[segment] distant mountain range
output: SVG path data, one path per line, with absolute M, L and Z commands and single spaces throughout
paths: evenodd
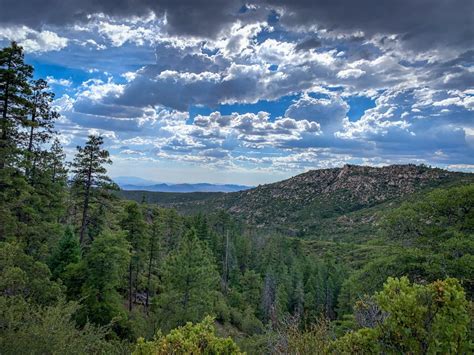
M 118 184 L 122 190 L 136 190 L 158 192 L 188 193 L 193 192 L 236 192 L 246 190 L 252 188 L 251 186 L 232 184 L 222 184 L 200 183 L 184 183 L 178 184 L 160 183 L 136 177 L 121 176 L 112 179 Z

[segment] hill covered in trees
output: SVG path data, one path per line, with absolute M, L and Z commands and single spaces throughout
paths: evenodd
M 346 165 L 340 168 L 313 170 L 282 181 L 239 192 L 212 194 L 171 194 L 140 191 L 121 191 L 120 195 L 125 198 L 137 201 L 145 201 L 169 208 L 174 208 L 185 214 L 204 213 L 217 210 L 223 210 L 247 224 L 263 229 L 278 231 L 295 235 L 318 236 L 324 240 L 335 234 L 329 233 L 328 228 L 337 229 L 368 227 L 376 221 L 377 210 L 389 208 L 413 197 L 418 193 L 425 193 L 433 188 L 474 182 L 474 174 L 455 172 L 425 166 L 407 165 L 393 165 L 380 168 L 365 166 Z
M 350 167 L 309 172 L 286 181 L 239 193 L 211 195 L 199 194 L 169 197 L 169 204 L 190 204 L 187 214 L 157 205 L 146 196 L 138 202 L 121 199 L 106 169 L 112 162 L 101 136 L 89 135 L 68 165 L 53 125 L 59 116 L 52 108 L 53 95 L 44 80 L 33 80 L 33 68 L 24 62 L 23 50 L 14 43 L 0 51 L 0 293 L 0 354 L 217 354 L 412 353 L 472 353 L 472 302 L 474 294 L 474 186 L 470 176 L 417 166 L 400 166 L 384 168 Z M 205 207 L 207 214 L 199 213 L 196 205 Z M 346 222 L 331 226 L 335 218 Z M 376 223 L 366 221 L 376 215 Z

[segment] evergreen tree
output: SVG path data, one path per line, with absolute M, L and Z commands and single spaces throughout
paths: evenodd
M 147 251 L 148 253 L 147 267 L 146 288 L 146 295 L 145 306 L 148 314 L 149 308 L 150 296 L 152 292 L 152 278 L 154 270 L 159 259 L 162 251 L 162 245 L 163 231 L 164 227 L 161 218 L 161 214 L 159 208 L 155 208 L 150 212 L 151 222 L 149 226 L 149 238 Z
M 123 276 L 129 263 L 129 244 L 122 234 L 107 231 L 102 234 L 92 242 L 90 249 L 86 255 L 82 264 L 82 272 L 86 277 L 82 290 L 84 308 L 80 313 L 80 319 L 82 324 L 88 319 L 96 324 L 103 325 L 108 325 L 115 316 L 121 319 L 126 318 L 122 304 L 122 299 L 118 291 Z
M 51 172 L 51 182 L 54 184 L 58 183 L 64 186 L 67 181 L 67 170 L 65 166 L 65 160 L 66 156 L 60 143 L 57 137 L 53 142 L 53 143 L 50 149 L 50 156 L 49 165 Z
M 38 155 L 41 153 L 43 145 L 51 139 L 54 132 L 54 122 L 60 115 L 51 109 L 51 104 L 55 95 L 47 89 L 49 89 L 47 82 L 43 79 L 38 79 L 31 82 L 31 94 L 29 98 L 29 113 L 27 118 L 24 122 L 24 125 L 27 130 L 24 134 L 25 138 L 23 143 L 25 147 L 26 161 L 26 175 L 34 184 L 38 160 Z
M 120 348 L 117 343 L 112 342 L 106 338 L 110 333 L 108 329 L 97 327 L 87 324 L 79 329 L 74 318 L 79 308 L 79 304 L 72 302 L 66 303 L 62 301 L 50 306 L 39 306 L 29 300 L 21 299 L 4 299 L 0 298 L 0 316 L 2 328 L 0 339 L 0 353 L 5 355 L 28 354 L 66 354 L 71 355 L 94 354 L 116 354 L 120 352 Z
M 146 236 L 146 224 L 139 206 L 136 202 L 129 202 L 125 208 L 125 213 L 120 223 L 121 227 L 126 233 L 126 237 L 130 246 L 130 254 L 131 256 L 128 271 L 128 307 L 129 311 L 132 311 L 133 305 L 134 294 L 137 290 L 138 275 L 141 267 L 142 267 L 145 260 Z
M 65 231 L 64 235 L 60 240 L 57 247 L 54 251 L 51 257 L 49 264 L 52 274 L 54 279 L 61 278 L 65 271 L 67 266 L 71 264 L 77 263 L 80 261 L 81 253 L 80 246 L 72 228 L 68 226 Z
M 103 142 L 103 138 L 99 136 L 90 135 L 84 147 L 78 146 L 76 155 L 72 164 L 72 171 L 74 175 L 73 184 L 74 194 L 78 197 L 81 208 L 81 218 L 79 230 L 80 237 L 79 239 L 82 246 L 83 245 L 89 221 L 90 208 L 92 203 L 101 198 L 109 197 L 108 190 L 116 188 L 110 178 L 106 175 L 107 171 L 104 165 L 113 163 L 109 157 L 109 151 L 102 149 Z
M 305 285 L 306 294 L 305 296 L 307 312 L 307 316 L 312 320 L 318 319 L 322 315 L 330 319 L 334 319 L 335 315 L 335 308 L 337 300 L 342 284 L 342 273 L 341 269 L 332 259 L 318 263 L 313 269 Z
M 31 195 L 32 190 L 28 185 L 20 168 L 20 159 L 19 138 L 22 127 L 22 123 L 28 113 L 28 96 L 30 92 L 29 82 L 34 68 L 24 63 L 23 49 L 14 42 L 10 46 L 0 50 L 0 180 L 0 240 L 6 240 L 13 237 L 24 237 L 23 229 L 25 225 L 20 220 L 25 211 L 26 202 Z
M 383 290 L 375 294 L 375 299 L 379 307 L 385 314 L 373 328 L 363 328 L 357 331 L 348 333 L 334 342 L 332 350 L 336 353 L 364 353 L 425 354 L 463 354 L 472 353 L 472 344 L 469 338 L 469 325 L 468 304 L 464 291 L 456 279 L 439 280 L 427 285 L 411 284 L 406 276 L 399 279 L 389 278 L 384 285 Z
M 183 237 L 177 250 L 169 256 L 164 266 L 163 281 L 163 292 L 157 297 L 156 304 L 156 312 L 161 325 L 165 328 L 169 329 L 179 325 L 183 325 L 187 321 L 197 321 L 213 311 L 212 307 L 216 292 L 218 277 L 215 265 L 205 244 L 204 244 L 197 239 L 195 230 L 192 229 Z
M 197 324 L 193 324 L 189 322 L 183 326 L 172 330 L 169 334 L 165 336 L 158 334 L 153 341 L 146 342 L 143 338 L 139 339 L 138 343 L 133 355 L 171 354 L 214 354 L 237 355 L 242 354 L 236 344 L 230 337 L 226 338 L 220 338 L 215 335 L 215 328 L 212 317 L 205 317 L 203 321 Z
M 262 298 L 262 290 L 263 284 L 261 276 L 253 270 L 247 270 L 240 278 L 239 286 L 245 303 L 255 309 L 257 308 L 259 303 Z
M 181 237 L 183 233 L 183 221 L 178 214 L 175 209 L 170 209 L 162 213 L 164 231 L 163 240 L 165 251 L 167 254 L 176 249 L 179 243 Z
M 265 323 L 269 323 L 273 326 L 275 326 L 277 322 L 277 285 L 275 277 L 270 269 L 265 276 L 264 282 L 261 302 L 261 306 L 262 318 Z
M 0 296 L 10 298 L 19 297 L 39 305 L 50 305 L 55 303 L 61 296 L 61 286 L 57 283 L 51 280 L 51 273 L 47 265 L 26 254 L 18 245 L 10 243 L 0 242 L 0 275 L 2 275 L 0 279 Z
M 54 121 L 60 116 L 57 112 L 51 109 L 51 104 L 54 98 L 54 94 L 49 91 L 48 83 L 43 79 L 33 80 L 31 88 L 32 92 L 30 102 L 30 112 L 29 119 L 26 123 L 26 125 L 29 129 L 27 147 L 27 151 L 31 153 L 40 145 L 50 140 L 54 132 Z
M 33 70 L 31 66 L 24 63 L 24 56 L 23 49 L 14 42 L 12 42 L 10 47 L 3 48 L 0 52 L 0 114 L 1 118 L 0 133 L 0 170 L 7 166 L 11 166 L 16 163 L 15 160 L 21 135 L 21 129 L 25 122 L 28 114 L 30 105 L 29 98 L 31 91 L 29 81 L 32 76 Z

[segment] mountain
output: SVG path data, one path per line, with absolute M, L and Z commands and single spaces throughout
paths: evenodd
M 141 190 L 159 192 L 187 193 L 196 192 L 236 192 L 252 188 L 249 186 L 230 184 L 220 184 L 200 183 L 192 184 L 188 183 L 178 184 L 172 184 L 160 183 L 158 184 L 147 185 L 135 184 L 118 184 L 124 190 Z
M 185 193 L 198 192 L 236 192 L 252 188 L 252 186 L 239 185 L 235 184 L 222 184 L 200 183 L 183 183 L 179 184 L 159 183 L 154 181 L 132 176 L 121 176 L 113 178 L 114 182 L 123 190 L 139 190 L 159 192 Z
M 113 181 L 121 187 L 124 186 L 132 186 L 139 187 L 156 184 L 158 182 L 154 181 L 145 179 L 133 176 L 121 176 L 113 178 Z
M 415 196 L 419 192 L 436 187 L 462 183 L 474 182 L 474 174 L 447 171 L 443 169 L 412 165 L 395 165 L 380 167 L 346 165 L 340 168 L 313 170 L 279 182 L 263 185 L 243 191 L 220 194 L 204 194 L 190 198 L 177 199 L 173 196 L 168 196 L 164 199 L 154 198 L 150 192 L 147 196 L 147 200 L 168 207 L 173 207 L 184 213 L 189 213 L 225 210 L 249 224 L 257 227 L 274 229 L 286 233 L 304 235 L 339 234 L 338 230 L 356 224 L 364 230 L 364 226 L 375 221 L 377 208 L 388 205 L 397 205 L 402 201 Z M 139 200 L 133 193 L 124 192 L 123 197 Z

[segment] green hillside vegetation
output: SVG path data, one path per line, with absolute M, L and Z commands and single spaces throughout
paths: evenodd
M 395 207 L 406 201 L 414 200 L 435 188 L 455 186 L 474 182 L 474 174 L 451 172 L 426 166 L 406 165 L 395 165 L 379 168 L 346 165 L 342 168 L 309 171 L 284 181 L 234 193 L 166 193 L 143 191 L 120 191 L 119 195 L 124 198 L 140 202 L 144 201 L 168 208 L 173 208 L 186 215 L 224 210 L 247 225 L 253 226 L 266 231 L 301 237 L 309 236 L 313 239 L 336 240 L 343 240 L 356 235 L 363 237 L 374 232 L 373 226 L 378 222 L 379 213 Z
M 123 199 L 106 173 L 112 162 L 100 136 L 91 135 L 77 150 L 72 163 L 67 164 L 53 125 L 58 116 L 52 108 L 53 95 L 45 83 L 32 80 L 33 68 L 24 62 L 22 49 L 14 44 L 0 51 L 0 102 L 1 106 L 0 173 L 0 354 L 249 354 L 380 353 L 395 354 L 470 353 L 474 350 L 472 342 L 472 304 L 474 293 L 474 186 L 471 175 L 410 165 L 376 168 L 348 166 L 338 169 L 316 170 L 282 182 L 232 194 L 146 194 L 132 191 L 134 201 Z M 38 89 L 42 93 L 41 110 L 38 105 Z M 163 207 L 156 203 L 169 204 L 176 208 Z

